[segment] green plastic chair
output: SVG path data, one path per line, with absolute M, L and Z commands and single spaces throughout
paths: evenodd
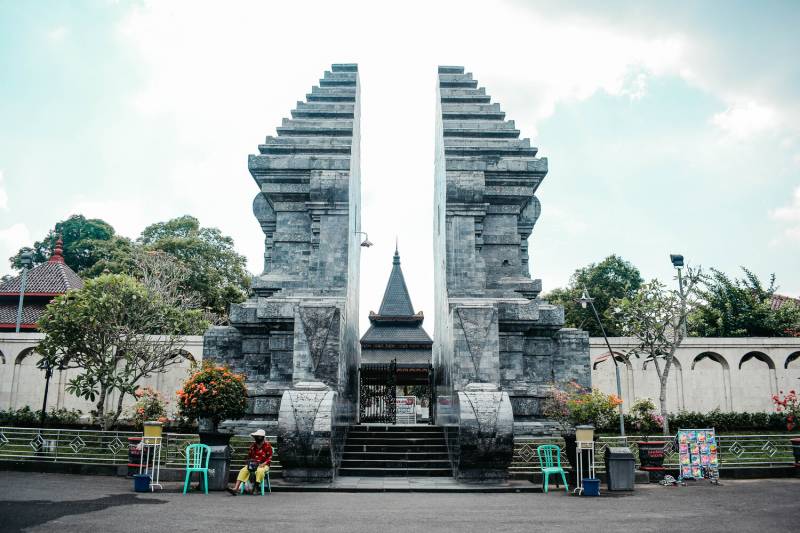
M 185 495 L 188 489 L 192 473 L 197 472 L 202 474 L 204 482 L 204 493 L 208 495 L 208 467 L 210 459 L 211 450 L 209 446 L 204 444 L 192 444 L 186 447 L 186 474 L 183 492 Z
M 561 465 L 561 451 L 559 446 L 555 445 L 541 445 L 537 447 L 537 455 L 541 466 L 541 470 L 543 477 L 543 489 L 546 494 L 548 492 L 549 478 L 550 474 L 560 474 L 566 492 L 569 492 L 565 471 Z

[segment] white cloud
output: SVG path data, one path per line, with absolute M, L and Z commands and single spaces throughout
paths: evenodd
M 0 228 L 0 275 L 13 272 L 7 260 L 7 259 L 15 254 L 23 246 L 30 246 L 32 241 L 29 229 L 25 224 L 19 223 L 15 223 L 10 226 L 5 228 Z
M 111 224 L 118 234 L 132 238 L 136 238 L 147 224 L 155 221 L 144 218 L 153 213 L 152 209 L 147 209 L 134 198 L 129 198 L 98 200 L 78 195 L 72 199 L 56 218 L 56 220 L 63 220 L 72 215 L 80 214 L 88 218 L 99 218 Z
M 3 184 L 4 178 L 4 172 L 0 169 L 0 209 L 8 209 L 8 197 L 7 193 Z
M 678 72 L 685 60 L 684 37 L 676 33 L 654 37 L 628 34 L 599 22 L 540 15 L 502 3 L 485 10 L 485 3 L 468 0 L 459 2 L 405 2 L 390 9 L 382 3 L 344 2 L 271 3 L 256 1 L 219 5 L 194 2 L 146 2 L 133 8 L 120 27 L 120 37 L 142 63 L 145 82 L 133 94 L 130 105 L 145 117 L 166 117 L 176 129 L 179 148 L 169 169 L 159 169 L 164 178 L 159 194 L 180 198 L 180 206 L 199 216 L 203 224 L 216 225 L 236 239 L 237 247 L 248 255 L 250 271 L 260 271 L 263 260 L 263 235 L 248 207 L 257 190 L 246 169 L 245 154 L 254 152 L 265 135 L 270 135 L 332 62 L 358 62 L 362 86 L 362 146 L 363 226 L 377 246 L 362 254 L 362 315 L 378 306 L 389 270 L 395 235 L 399 236 L 403 265 L 415 305 L 433 318 L 432 247 L 431 243 L 434 94 L 436 64 L 463 64 L 506 110 L 527 137 L 535 135 L 537 122 L 551 115 L 561 102 L 586 100 L 600 91 L 637 100 L 646 96 L 649 77 Z M 583 228 L 573 217 L 562 216 L 548 206 L 542 215 L 575 235 Z
M 726 110 L 715 115 L 711 119 L 711 123 L 727 135 L 736 140 L 744 140 L 769 131 L 774 132 L 780 125 L 780 118 L 778 112 L 772 107 L 750 100 L 731 104 Z
M 58 26 L 48 31 L 46 35 L 49 41 L 53 43 L 58 43 L 63 41 L 69 34 L 69 30 L 66 26 Z
M 794 191 L 789 205 L 775 209 L 770 212 L 770 217 L 775 220 L 787 224 L 783 231 L 783 236 L 790 240 L 795 240 L 800 242 L 800 185 Z

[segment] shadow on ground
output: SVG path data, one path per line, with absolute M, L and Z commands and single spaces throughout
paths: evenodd
M 0 530 L 7 532 L 15 532 L 67 516 L 84 514 L 119 506 L 163 504 L 167 501 L 155 499 L 140 499 L 136 494 L 118 494 L 90 500 L 57 501 L 39 500 L 17 501 L 0 501 L 0 516 L 3 520 L 0 524 Z

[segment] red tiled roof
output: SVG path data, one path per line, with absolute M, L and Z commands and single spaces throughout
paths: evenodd
M 56 295 L 65 293 L 72 289 L 79 289 L 83 287 L 83 281 L 71 268 L 61 261 L 49 261 L 35 267 L 28 272 L 25 290 L 25 294 Z M 18 295 L 21 287 L 21 275 L 0 284 L 0 295 Z
M 29 325 L 26 329 L 29 329 L 35 325 L 43 313 L 47 304 L 39 302 L 33 302 L 23 301 L 23 314 L 21 323 L 24 329 L 25 325 Z M 18 305 L 12 304 L 0 303 L 0 328 L 5 329 L 9 327 L 15 327 L 17 315 Z
M 800 299 L 778 294 L 774 294 L 771 303 L 771 307 L 774 311 L 778 309 L 788 302 L 794 302 L 796 306 L 800 306 Z

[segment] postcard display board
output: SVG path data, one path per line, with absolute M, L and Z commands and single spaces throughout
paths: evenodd
M 677 434 L 677 439 L 679 456 L 680 480 L 709 478 L 715 483 L 719 477 L 719 453 L 718 442 L 715 435 L 715 429 L 680 429 Z

